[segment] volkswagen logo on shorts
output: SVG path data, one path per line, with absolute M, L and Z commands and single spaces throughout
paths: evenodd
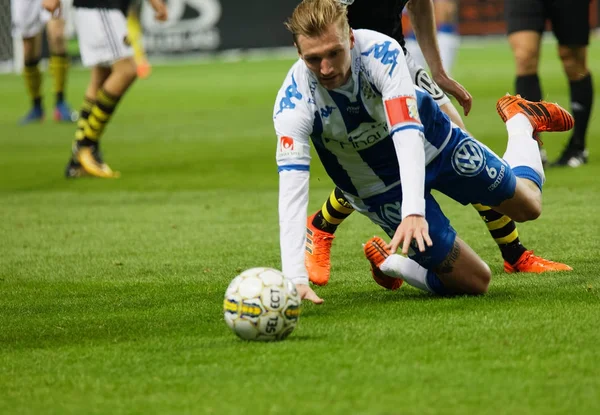
M 460 175 L 470 177 L 475 176 L 481 172 L 485 165 L 485 154 L 483 149 L 477 142 L 472 139 L 465 139 L 455 149 L 452 156 L 452 165 L 455 171 Z

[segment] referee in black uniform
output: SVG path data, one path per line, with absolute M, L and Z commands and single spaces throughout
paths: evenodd
M 589 42 L 590 28 L 589 24 L 590 14 L 590 0 L 505 0 L 505 14 L 509 39 L 516 65 L 516 93 L 529 100 L 540 101 L 543 96 L 538 75 L 541 37 L 548 20 L 552 25 L 552 31 L 558 42 L 558 54 L 569 82 L 571 105 L 571 112 L 575 119 L 575 126 L 571 137 L 559 158 L 551 165 L 560 166 L 577 167 L 587 162 L 588 154 L 586 148 L 586 133 L 593 103 L 593 84 L 591 74 L 587 65 L 587 47 Z

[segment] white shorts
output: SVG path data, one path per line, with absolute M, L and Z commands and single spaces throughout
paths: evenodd
M 93 66 L 110 66 L 119 60 L 133 56 L 133 50 L 128 39 L 126 18 L 120 10 L 112 9 L 97 9 L 75 8 L 75 24 L 79 45 L 80 52 L 83 64 L 88 67 Z
M 41 33 L 44 28 L 46 23 L 50 20 L 51 14 L 42 8 L 42 0 L 11 0 L 11 17 L 14 37 L 31 38 Z
M 425 91 L 429 93 L 440 107 L 450 102 L 449 98 L 437 84 L 433 80 L 425 69 L 407 52 L 405 55 L 407 64 L 414 84 L 425 90 Z

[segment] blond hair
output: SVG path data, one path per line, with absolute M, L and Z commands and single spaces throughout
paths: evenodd
M 284 23 L 286 28 L 292 33 L 294 41 L 296 44 L 298 36 L 314 37 L 319 36 L 324 33 L 329 26 L 333 23 L 337 24 L 341 34 L 346 35 L 349 31 L 349 26 L 347 16 L 347 8 L 336 0 L 303 0 L 294 10 L 292 16 Z

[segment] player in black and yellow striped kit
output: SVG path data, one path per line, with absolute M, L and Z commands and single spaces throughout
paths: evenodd
M 24 60 L 23 76 L 28 94 L 32 105 L 30 110 L 21 120 L 19 124 L 23 125 L 43 121 L 44 117 L 42 86 L 42 74 L 39 66 L 42 55 L 42 35 L 45 27 L 47 36 L 50 54 L 49 63 L 49 70 L 52 75 L 55 97 L 54 120 L 72 122 L 76 116 L 65 100 L 65 92 L 69 63 L 69 58 L 66 52 L 66 43 L 64 34 L 65 22 L 60 9 L 52 17 L 48 12 L 43 10 L 41 0 L 11 0 L 11 15 L 14 35 L 22 39 Z
M 83 65 L 91 68 L 91 76 L 85 95 L 72 148 L 72 155 L 68 163 L 65 174 L 69 178 L 78 177 L 86 174 L 102 178 L 119 178 L 120 173 L 112 170 L 104 161 L 100 152 L 100 139 L 119 102 L 137 77 L 137 68 L 133 57 L 134 53 L 127 32 L 126 13 L 130 4 L 130 0 L 74 0 L 75 23 Z M 156 12 L 155 19 L 163 21 L 167 19 L 167 8 L 162 0 L 148 0 Z M 60 6 L 60 0 L 43 0 L 44 7 L 52 12 Z

